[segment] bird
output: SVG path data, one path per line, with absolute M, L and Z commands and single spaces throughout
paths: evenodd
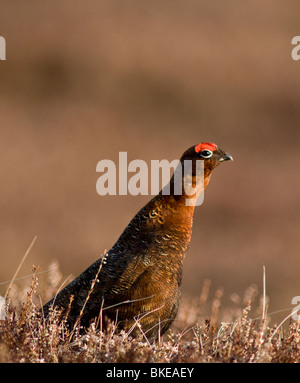
M 48 318 L 50 310 L 56 308 L 64 316 L 66 325 L 71 329 L 80 323 L 81 330 L 85 332 L 93 321 L 104 331 L 113 323 L 118 331 L 123 330 L 133 337 L 141 336 L 151 342 L 157 341 L 169 328 L 176 317 L 180 303 L 183 267 L 183 262 L 191 240 L 193 219 L 196 203 L 186 203 L 196 200 L 210 182 L 212 171 L 224 161 L 233 160 L 232 156 L 219 148 L 216 144 L 209 142 L 202 142 L 187 149 L 180 158 L 179 164 L 183 170 L 187 163 L 192 164 L 189 171 L 181 172 L 181 193 L 176 192 L 176 170 L 169 181 L 169 193 L 164 192 L 164 188 L 155 196 L 133 217 L 111 249 L 105 253 L 84 271 L 60 291 L 40 309 L 44 317 Z M 199 181 L 197 163 L 202 164 L 202 182 Z

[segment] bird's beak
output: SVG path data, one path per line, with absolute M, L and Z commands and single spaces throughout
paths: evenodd
M 232 160 L 233 162 L 233 156 L 232 158 L 231 154 L 227 153 L 224 153 L 226 154 L 220 158 L 219 161 L 223 162 L 224 161 Z

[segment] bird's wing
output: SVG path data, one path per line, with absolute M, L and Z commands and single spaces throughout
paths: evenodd
M 114 252 L 112 248 L 106 255 L 91 266 L 93 269 L 93 273 L 96 274 L 96 269 L 100 270 L 98 274 L 95 289 L 104 295 L 108 294 L 111 295 L 118 294 L 127 290 L 132 286 L 143 273 L 147 271 L 150 266 L 152 265 L 150 253 L 146 249 L 142 252 L 140 248 L 138 255 L 125 253 Z

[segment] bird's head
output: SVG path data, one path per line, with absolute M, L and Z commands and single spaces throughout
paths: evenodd
M 194 157 L 197 159 L 204 160 L 205 166 L 205 168 L 210 169 L 210 172 L 211 171 L 222 162 L 230 160 L 233 160 L 233 158 L 229 153 L 225 152 L 216 145 L 217 144 L 211 143 L 201 143 L 191 148 L 194 152 Z
M 203 142 L 193 146 L 186 150 L 182 156 L 180 161 L 184 166 L 184 161 L 191 160 L 194 165 L 198 160 L 203 161 L 204 175 L 206 177 L 208 177 L 214 168 L 224 161 L 233 160 L 233 157 L 228 153 L 219 148 L 216 144 L 207 142 Z
M 224 161 L 233 160 L 232 156 L 220 149 L 215 143 L 203 142 L 193 146 L 184 152 L 180 160 L 182 168 L 184 169 L 182 180 L 183 184 L 185 183 L 185 194 L 195 196 L 192 191 L 197 189 L 197 195 L 198 197 L 209 183 L 211 174 L 214 168 Z M 189 194 L 189 188 L 190 187 L 191 191 Z
M 184 160 L 203 160 L 206 167 L 212 170 L 222 162 L 230 160 L 233 160 L 232 156 L 228 153 L 225 152 L 221 149 L 214 143 L 203 142 L 193 146 L 186 151 L 184 153 L 181 159 L 181 163 Z

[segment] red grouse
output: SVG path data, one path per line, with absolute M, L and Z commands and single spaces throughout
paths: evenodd
M 194 204 L 187 203 L 188 200 L 199 196 L 209 182 L 212 170 L 223 161 L 232 160 L 231 155 L 221 150 L 214 143 L 201 143 L 190 148 L 183 154 L 179 165 L 182 166 L 181 193 L 176 188 L 176 182 L 175 171 L 169 183 L 169 191 L 168 195 L 162 191 L 157 195 L 138 212 L 125 229 L 115 244 L 110 250 L 70 283 L 42 308 L 43 315 L 48 316 L 50 307 L 59 307 L 67 316 L 67 323 L 71 328 L 80 321 L 81 326 L 86 329 L 91 321 L 102 319 L 101 328 L 105 329 L 108 322 L 114 321 L 119 329 L 130 330 L 130 334 L 136 336 L 142 332 L 150 341 L 154 341 L 168 329 L 174 320 L 178 310 L 180 298 L 180 289 L 182 278 L 183 261 L 189 245 L 191 237 L 194 209 Z M 199 162 L 202 166 L 202 175 L 204 170 L 204 182 L 198 182 L 197 171 Z M 184 185 L 189 183 L 196 192 L 193 196 Z M 192 164 L 190 172 L 183 170 L 187 163 Z M 71 295 L 73 299 L 70 304 Z

